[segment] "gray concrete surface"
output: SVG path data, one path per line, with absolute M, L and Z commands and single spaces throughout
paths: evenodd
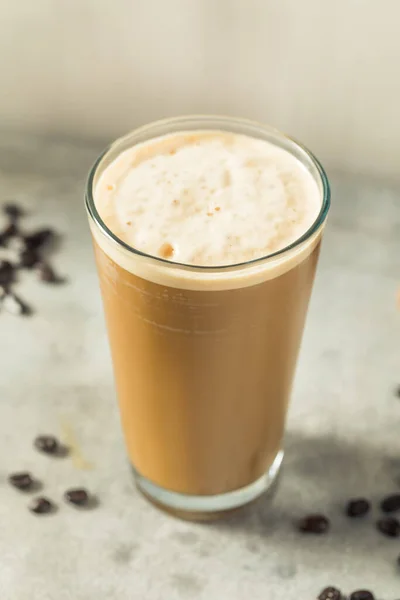
M 400 542 L 381 537 L 373 528 L 378 511 L 362 522 L 349 522 L 343 515 L 343 505 L 350 496 L 365 495 L 376 503 L 383 494 L 400 488 L 400 401 L 392 391 L 400 382 L 400 314 L 396 311 L 395 298 L 400 281 L 400 190 L 378 182 L 364 182 L 352 177 L 332 176 L 333 204 L 303 346 L 288 426 L 285 472 L 272 506 L 264 500 L 240 517 L 212 525 L 191 524 L 172 519 L 149 505 L 134 489 L 125 456 L 114 395 L 110 363 L 95 272 L 82 199 L 84 177 L 99 149 L 71 143 L 5 135 L 0 138 L 0 170 L 1 198 L 17 198 L 31 211 L 26 225 L 50 224 L 66 236 L 54 260 L 55 266 L 69 277 L 69 285 L 53 288 L 38 283 L 32 273 L 25 275 L 18 290 L 38 309 L 34 317 L 23 319 L 0 313 L 0 597 L 5 600 L 143 600 L 298 599 L 315 598 L 322 587 L 334 583 L 348 592 L 361 587 L 373 589 L 380 599 L 400 598 L 400 573 L 395 564 Z M 44 492 L 60 504 L 56 514 L 42 518 L 31 515 L 26 508 L 29 498 L 9 487 L 6 475 L 19 469 L 29 469 L 45 483 Z M 42 431 L 66 437 L 76 450 L 72 458 L 52 460 L 33 451 L 32 438 Z M 332 531 L 326 536 L 305 539 L 293 529 L 293 520 L 310 511 L 325 511 L 332 519 Z M 99 496 L 98 509 L 83 513 L 63 504 L 60 498 L 66 487 L 83 484 Z

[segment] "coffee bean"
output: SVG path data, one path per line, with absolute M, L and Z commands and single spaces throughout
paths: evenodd
M 298 529 L 304 533 L 317 534 L 322 534 L 327 532 L 330 524 L 328 518 L 323 515 L 318 514 L 314 514 L 305 517 L 298 522 Z
M 10 222 L 5 228 L 2 232 L 2 236 L 5 242 L 6 242 L 11 238 L 19 235 L 19 231 L 17 226 L 15 222 Z
M 394 511 L 400 510 L 400 494 L 392 494 L 383 499 L 380 506 L 382 511 L 386 513 L 396 512 Z
M 8 479 L 10 484 L 17 488 L 17 489 L 25 491 L 31 489 L 33 485 L 34 481 L 30 473 L 28 472 L 18 472 L 20 473 L 11 474 Z
M 346 512 L 347 516 L 352 517 L 358 517 L 365 516 L 370 510 L 370 505 L 369 501 L 363 498 L 356 498 L 358 499 L 353 499 L 349 501 L 346 508 Z
M 13 265 L 9 261 L 5 260 L 0 260 L 0 285 L 6 287 L 10 285 L 14 281 L 15 275 L 15 270 Z
M 33 499 L 29 505 L 29 510 L 36 514 L 47 514 L 53 511 L 55 507 L 51 501 L 44 497 L 38 497 Z
M 386 517 L 378 520 L 377 525 L 378 530 L 383 534 L 389 537 L 400 537 L 400 522 L 396 518 L 392 517 Z
M 24 241 L 27 249 L 35 250 L 39 249 L 46 244 L 52 239 L 54 238 L 55 234 L 53 230 L 49 228 L 41 229 L 35 232 L 24 237 Z
M 82 488 L 67 490 L 64 495 L 65 500 L 77 506 L 84 506 L 88 504 L 89 500 L 89 496 L 86 490 Z
M 41 280 L 47 283 L 54 283 L 52 284 L 61 283 L 62 279 L 58 277 L 53 269 L 49 264 L 42 262 L 38 264 L 38 270 L 39 276 Z
M 4 205 L 3 210 L 6 215 L 13 221 L 15 221 L 19 219 L 23 214 L 23 212 L 21 208 L 14 203 L 8 203 Z
M 328 587 L 323 590 L 322 591 L 318 597 L 318 600 L 342 600 L 342 595 L 340 591 L 337 588 L 333 587 Z
M 20 254 L 20 266 L 24 268 L 30 269 L 32 268 L 39 262 L 40 258 L 35 249 L 29 248 L 25 248 Z
M 350 595 L 349 600 L 375 600 L 374 596 L 370 591 L 366 590 L 359 590 L 354 592 Z
M 23 301 L 17 296 L 11 292 L 6 291 L 3 297 L 2 306 L 5 310 L 11 314 L 16 315 L 30 315 L 32 312 L 31 308 Z
M 60 449 L 60 445 L 58 441 L 54 436 L 48 435 L 39 435 L 34 441 L 34 446 L 40 451 L 44 453 L 53 455 L 58 453 L 59 449 Z

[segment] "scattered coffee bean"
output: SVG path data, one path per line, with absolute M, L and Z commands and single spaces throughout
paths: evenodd
M 346 512 L 347 516 L 352 517 L 360 517 L 364 516 L 369 512 L 371 507 L 369 501 L 363 498 L 356 498 L 358 499 L 353 499 L 349 501 L 346 508 Z
M 26 491 L 32 488 L 34 481 L 30 473 L 28 472 L 18 472 L 20 473 L 11 474 L 8 479 L 11 485 L 15 487 L 20 490 Z
M 39 262 L 40 258 L 36 251 L 35 250 L 30 248 L 25 248 L 20 254 L 20 266 L 24 268 L 30 269 L 32 268 Z
M 41 281 L 54 284 L 66 281 L 57 275 L 50 265 L 45 261 L 42 250 L 57 235 L 52 228 L 44 228 L 38 229 L 28 234 L 23 234 L 19 227 L 19 221 L 25 212 L 14 202 L 9 202 L 3 206 L 3 211 L 8 218 L 8 223 L 4 230 L 0 231 L 0 247 L 7 248 L 7 255 L 15 255 L 15 264 L 13 265 L 6 261 L 0 261 L 0 301 L 4 301 L 4 307 L 9 313 L 22 315 L 31 314 L 31 308 L 13 293 L 13 286 L 16 281 L 17 269 L 32 269 L 38 266 L 38 276 Z
M 380 532 L 385 535 L 389 537 L 400 537 L 400 522 L 396 518 L 392 517 L 386 517 L 381 519 L 377 523 L 377 527 Z
M 39 262 L 38 268 L 39 278 L 43 281 L 47 283 L 52 283 L 54 284 L 62 282 L 62 278 L 58 277 L 53 269 L 49 264 L 43 262 Z
M 6 203 L 3 208 L 4 212 L 12 221 L 16 221 L 17 220 L 23 215 L 23 211 L 22 210 L 19 206 L 14 203 Z
M 60 445 L 58 441 L 54 436 L 48 435 L 39 435 L 34 441 L 34 446 L 40 451 L 44 453 L 53 455 L 58 453 L 60 449 Z
M 33 499 L 29 505 L 29 510 L 36 514 L 47 514 L 54 510 L 54 505 L 51 501 L 44 497 L 38 497 Z
M 67 490 L 64 495 L 65 500 L 77 506 L 86 506 L 89 501 L 89 495 L 85 489 L 81 488 Z
M 10 285 L 14 280 L 15 274 L 15 270 L 13 265 L 9 261 L 5 260 L 0 260 L 0 286 L 6 287 Z
M 317 534 L 322 534 L 327 532 L 330 524 L 328 518 L 323 515 L 318 514 L 314 514 L 305 517 L 298 522 L 298 529 L 304 533 Z
M 328 587 L 323 590 L 322 591 L 318 597 L 318 600 L 342 600 L 342 595 L 340 591 L 337 588 L 333 587 Z
M 31 234 L 25 236 L 24 239 L 25 245 L 27 249 L 36 250 L 40 249 L 52 239 L 54 238 L 55 234 L 53 230 L 49 228 L 44 228 L 46 229 L 41 229 Z
M 350 600 L 375 600 L 374 596 L 370 591 L 366 590 L 359 590 L 350 594 L 349 599 Z
M 389 513 L 394 512 L 400 510 L 400 494 L 392 494 L 383 499 L 380 506 L 382 511 L 386 513 Z
M 30 315 L 32 311 L 30 307 L 17 296 L 7 290 L 3 297 L 2 306 L 5 310 L 11 314 L 16 315 Z
M 5 228 L 1 234 L 5 243 L 11 238 L 16 237 L 19 233 L 19 231 L 17 226 L 15 222 L 10 222 Z

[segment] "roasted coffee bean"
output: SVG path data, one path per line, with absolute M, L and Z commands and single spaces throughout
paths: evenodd
M 7 287 L 14 281 L 15 275 L 15 270 L 13 264 L 6 260 L 0 260 L 0 286 Z
M 16 315 L 30 315 L 32 312 L 31 308 L 23 301 L 17 296 L 11 292 L 6 291 L 3 297 L 2 306 L 5 310 L 11 314 Z
M 9 239 L 19 235 L 19 231 L 17 226 L 14 222 L 10 222 L 5 228 L 2 232 L 1 235 L 6 245 Z
M 359 590 L 350 594 L 349 600 L 375 600 L 374 596 L 370 591 L 366 590 Z
M 349 501 L 346 508 L 346 512 L 347 516 L 352 517 L 358 517 L 365 516 L 369 512 L 371 507 L 369 501 L 363 498 L 356 498 L 358 499 L 353 499 Z
M 388 496 L 383 499 L 380 506 L 382 511 L 386 513 L 389 513 L 394 512 L 400 510 L 400 494 L 393 494 Z
M 396 518 L 392 517 L 386 517 L 378 520 L 377 525 L 378 530 L 383 534 L 389 537 L 400 537 L 400 522 Z
M 5 247 L 3 248 L 9 247 L 10 243 L 11 240 L 15 239 L 19 235 L 18 230 L 15 224 L 13 223 L 9 223 L 0 233 L 0 247 Z
M 24 268 L 30 269 L 34 267 L 40 260 L 39 256 L 35 250 L 31 248 L 25 248 L 20 254 L 20 266 Z
M 342 600 L 342 595 L 340 591 L 337 588 L 333 587 L 328 587 L 323 590 L 322 591 L 318 597 L 318 600 Z
M 317 514 L 313 514 L 305 517 L 298 522 L 298 529 L 304 533 L 317 534 L 322 534 L 327 532 L 329 528 L 329 522 L 328 518 L 323 515 Z
M 60 445 L 58 441 L 54 436 L 48 435 L 39 435 L 34 441 L 34 446 L 40 451 L 44 453 L 53 455 L 58 453 L 60 449 Z
M 25 491 L 30 490 L 34 484 L 34 480 L 29 472 L 18 472 L 20 473 L 11 474 L 8 479 L 10 484 L 20 490 Z
M 42 262 L 38 264 L 38 271 L 40 279 L 44 282 L 48 283 L 52 283 L 54 284 L 59 283 L 62 281 L 60 277 L 58 277 L 53 269 L 49 264 Z
M 24 237 L 24 241 L 27 249 L 37 250 L 49 242 L 55 235 L 53 230 L 48 228 L 40 229 L 35 232 Z
M 29 510 L 36 514 L 45 514 L 49 513 L 54 510 L 54 505 L 51 501 L 44 497 L 37 497 L 33 499 L 29 505 Z
M 81 488 L 77 488 L 75 489 L 67 490 L 64 495 L 65 500 L 77 506 L 86 506 L 89 501 L 89 494 L 85 489 Z
M 23 212 L 21 208 L 14 203 L 8 203 L 4 205 L 3 210 L 6 215 L 11 219 L 9 220 L 15 221 L 19 219 L 23 214 Z

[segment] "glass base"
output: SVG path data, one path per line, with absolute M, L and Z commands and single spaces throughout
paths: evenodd
M 198 496 L 170 491 L 155 484 L 141 475 L 132 467 L 138 488 L 150 501 L 158 507 L 174 515 L 187 520 L 206 520 L 217 519 L 237 510 L 254 501 L 260 496 L 272 488 L 278 477 L 283 460 L 284 452 L 280 451 L 268 471 L 253 483 L 243 488 L 222 494 L 207 496 L 203 495 Z

